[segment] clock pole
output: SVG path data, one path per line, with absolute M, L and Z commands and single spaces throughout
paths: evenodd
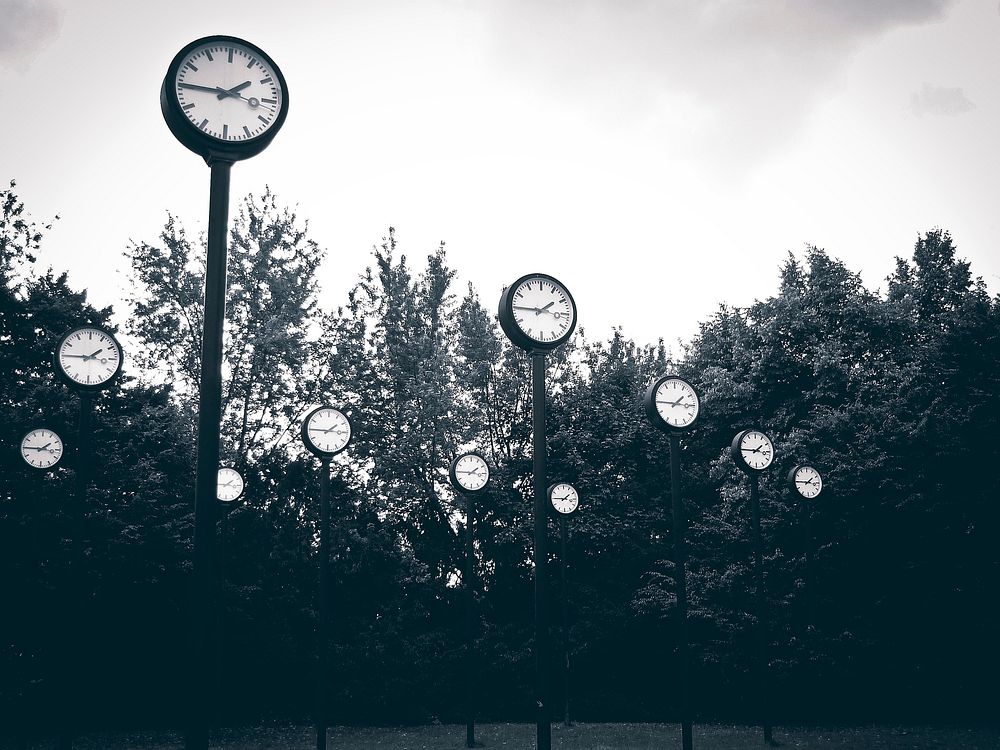
M 475 610 L 473 578 L 474 574 L 474 544 L 475 498 L 473 493 L 463 492 L 467 511 L 465 543 L 466 547 L 466 557 L 463 584 L 466 609 L 466 673 L 467 683 L 466 688 L 467 710 L 466 735 L 466 748 L 476 748 L 474 732 L 475 708 L 474 692 L 475 686 L 475 656 L 474 651 L 475 629 Z
M 549 705 L 549 654 L 547 612 L 547 565 L 546 456 L 545 409 L 545 351 L 532 351 L 531 355 L 532 365 L 532 399 L 534 514 L 534 582 L 535 628 L 536 704 L 536 734 L 538 750 L 551 750 L 551 727 Z
M 754 562 L 754 576 L 757 643 L 757 659 L 759 710 L 765 742 L 770 745 L 774 744 L 771 724 L 769 714 L 770 710 L 768 698 L 769 679 L 767 657 L 767 632 L 760 518 L 759 477 L 756 473 L 750 473 L 751 524 Z
M 563 515 L 559 520 L 560 524 L 561 600 L 561 620 L 563 655 L 564 701 L 563 726 L 569 728 L 572 724 L 570 718 L 570 690 L 571 686 L 570 673 L 570 641 L 568 617 L 567 556 L 568 519 Z
M 318 628 L 316 731 L 316 750 L 327 750 L 327 700 L 328 648 L 330 608 L 329 591 L 329 537 L 330 515 L 330 482 L 331 460 L 329 456 L 324 456 L 321 463 L 321 510 L 319 536 L 320 546 L 319 555 Z
M 682 750 L 692 750 L 693 742 L 690 691 L 690 673 L 687 628 L 686 557 L 685 537 L 686 533 L 686 520 L 680 490 L 680 439 L 676 431 L 669 434 L 674 549 L 675 579 L 677 606 L 677 627 L 682 735 Z

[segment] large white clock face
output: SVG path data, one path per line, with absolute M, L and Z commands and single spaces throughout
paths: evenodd
M 550 500 L 553 507 L 558 513 L 566 515 L 573 513 L 579 507 L 579 496 L 574 487 L 566 483 L 559 483 L 554 486 L 550 492 Z
M 756 470 L 762 470 L 768 467 L 773 461 L 773 446 L 768 436 L 759 431 L 751 430 L 742 437 L 739 444 L 740 454 L 747 466 Z
M 801 466 L 795 471 L 793 479 L 797 492 L 806 498 L 812 499 L 818 496 L 823 488 L 822 479 L 818 471 L 810 466 Z
M 686 428 L 693 424 L 697 418 L 701 406 L 697 395 L 691 386 L 684 380 L 677 378 L 667 378 L 658 386 L 655 394 L 656 408 L 659 415 L 668 425 L 678 428 Z
M 179 104 L 186 117 L 200 130 L 221 141 L 234 142 L 250 140 L 263 134 L 275 124 L 284 102 L 279 79 L 268 63 L 257 53 L 237 43 L 225 41 L 214 41 L 194 48 L 178 68 L 174 89 Z
M 217 480 L 217 499 L 221 501 L 228 502 L 235 500 L 241 496 L 244 490 L 244 480 L 240 473 L 235 469 L 228 467 L 219 468 Z
M 330 407 L 324 407 L 314 412 L 308 419 L 306 430 L 307 438 L 316 449 L 323 453 L 334 454 L 344 449 L 350 440 L 351 434 L 351 427 L 347 417 L 340 410 Z
M 63 453 L 63 443 L 59 436 L 51 430 L 45 429 L 34 429 L 25 435 L 21 442 L 21 454 L 24 460 L 33 468 L 46 469 L 53 467 L 60 459 Z
M 82 386 L 99 387 L 112 379 L 118 371 L 121 361 L 121 350 L 116 340 L 106 332 L 97 328 L 83 327 L 72 332 L 61 341 L 57 353 L 57 362 L 63 373 L 73 382 Z
M 568 293 L 561 285 L 551 279 L 534 277 L 521 282 L 512 295 L 513 318 L 523 333 L 531 340 L 543 343 L 556 341 L 567 334 L 574 322 L 575 311 Z
M 481 489 L 487 484 L 489 477 L 489 468 L 484 459 L 476 454 L 467 454 L 459 458 L 455 464 L 454 471 L 456 480 L 462 489 L 469 491 L 477 491 Z

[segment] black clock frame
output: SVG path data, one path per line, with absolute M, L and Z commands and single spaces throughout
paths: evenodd
M 746 429 L 739 432 L 734 438 L 731 444 L 731 452 L 733 460 L 737 467 L 744 472 L 751 475 L 755 474 L 759 475 L 771 469 L 774 463 L 775 456 L 772 456 L 771 462 L 766 466 L 760 469 L 753 468 L 746 463 L 740 450 L 740 442 L 745 435 L 751 432 L 758 432 L 766 436 L 771 444 L 773 450 L 774 440 L 767 432 L 762 429 L 754 427 Z
M 238 474 L 243 482 L 243 486 L 239 494 L 235 497 L 229 500 L 223 500 L 217 497 L 216 498 L 222 507 L 229 507 L 241 499 L 245 493 L 246 489 L 246 479 L 236 467 L 228 464 L 223 464 L 218 467 L 219 472 L 225 469 L 230 469 Z
M 808 462 L 796 464 L 791 468 L 786 476 L 786 480 L 792 490 L 800 497 L 807 500 L 814 500 L 822 494 L 823 486 L 821 483 L 820 491 L 814 498 L 808 498 L 800 492 L 795 481 L 795 475 L 800 469 L 807 468 L 812 468 L 820 478 L 822 484 L 823 478 L 822 472 L 817 468 L 815 464 Z
M 550 513 L 556 518 L 570 518 L 576 515 L 580 511 L 579 492 L 574 485 L 564 481 L 559 481 L 550 485 L 545 493 L 548 500 Z M 552 494 L 556 487 L 562 484 L 566 484 L 573 488 L 578 497 L 578 502 L 576 508 L 569 513 L 563 513 L 557 510 L 554 505 L 552 499 Z
M 235 162 L 250 158 L 258 154 L 268 146 L 282 127 L 287 116 L 289 101 L 288 89 L 282 72 L 269 55 L 252 43 L 234 36 L 213 35 L 198 39 L 188 44 L 177 53 L 169 65 L 160 92 L 161 111 L 168 128 L 182 145 L 204 158 L 210 166 L 214 161 Z M 268 64 L 277 78 L 282 98 L 282 106 L 272 126 L 256 137 L 234 142 L 220 140 L 202 131 L 186 117 L 177 99 L 175 84 L 177 72 L 191 51 L 200 46 L 211 44 L 233 44 L 242 46 L 252 51 Z
M 483 455 L 475 451 L 469 451 L 458 455 L 453 459 L 449 467 L 449 480 L 453 488 L 460 493 L 473 495 L 482 493 L 486 490 L 493 475 L 488 463 Z M 487 467 L 487 479 L 482 488 L 474 490 L 463 487 L 457 477 L 456 468 L 459 461 L 468 456 L 475 456 L 481 459 Z
M 349 446 L 353 439 L 354 435 L 354 425 L 348 413 L 344 410 L 338 407 L 327 404 L 317 407 L 311 411 L 303 418 L 300 429 L 300 435 L 306 449 L 315 456 L 322 459 L 330 458 L 344 451 Z M 350 434 L 347 441 L 344 446 L 336 451 L 330 452 L 321 450 L 313 443 L 308 435 L 308 426 L 310 421 L 315 414 L 326 409 L 331 409 L 340 412 L 346 419 L 350 428 Z
M 120 376 L 124 360 L 124 353 L 120 343 L 111 331 L 103 326 L 95 324 L 83 324 L 74 327 L 60 336 L 52 353 L 53 368 L 58 379 L 71 388 L 77 390 L 87 392 L 97 392 L 109 388 Z M 89 329 L 96 330 L 105 334 L 112 340 L 118 352 L 118 365 L 111 377 L 99 384 L 81 384 L 71 378 L 64 370 L 59 359 L 59 352 L 64 342 L 75 333 Z
M 653 382 L 646 390 L 643 396 L 643 404 L 646 415 L 652 424 L 662 431 L 673 434 L 680 434 L 689 431 L 697 424 L 701 410 L 701 395 L 690 381 L 677 375 L 665 375 Z M 669 424 L 662 416 L 656 407 L 656 393 L 660 386 L 668 380 L 678 380 L 690 387 L 695 396 L 697 403 L 697 408 L 695 418 L 689 425 L 681 427 Z
M 529 352 L 546 352 L 554 350 L 563 344 L 573 335 L 577 322 L 577 309 L 574 298 L 565 285 L 557 279 L 549 275 L 540 273 L 531 273 L 521 277 L 503 291 L 499 304 L 498 316 L 502 330 L 514 345 Z M 513 308 L 513 294 L 525 281 L 536 279 L 545 280 L 555 283 L 564 290 L 569 300 L 572 313 L 572 320 L 565 334 L 555 340 L 542 342 L 532 339 L 521 330 L 514 317 Z

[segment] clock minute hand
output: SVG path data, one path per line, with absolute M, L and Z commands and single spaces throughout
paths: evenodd
M 228 90 L 219 88 L 219 92 L 217 97 L 220 101 L 228 96 L 239 99 L 244 98 L 237 93 L 251 84 L 251 81 L 248 80 Z
M 185 88 L 218 94 L 222 93 L 224 96 L 228 96 L 229 94 L 226 90 L 217 86 L 211 87 L 181 82 L 176 85 L 181 88 Z M 223 98 L 221 95 L 219 98 Z

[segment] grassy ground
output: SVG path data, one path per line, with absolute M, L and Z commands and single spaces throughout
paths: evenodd
M 1000 747 L 1000 729 L 979 729 L 916 727 L 854 727 L 850 728 L 776 728 L 775 739 L 785 748 L 803 750 L 996 750 Z M 570 728 L 553 724 L 553 750 L 669 750 L 681 746 L 679 725 L 669 724 L 578 724 Z M 459 750 L 465 746 L 465 726 L 441 725 L 403 728 L 331 728 L 328 737 L 328 750 Z M 314 750 L 316 734 L 309 728 L 223 730 L 214 736 L 212 747 L 228 750 Z M 183 744 L 179 735 L 172 733 L 155 734 L 97 734 L 79 738 L 73 746 L 79 750 L 182 750 Z M 759 729 L 720 725 L 694 727 L 694 746 L 696 750 L 746 750 L 765 747 Z M 484 724 L 476 726 L 476 738 L 484 747 L 531 750 L 534 746 L 535 726 L 526 724 Z M 28 746 L 33 750 L 53 747 L 50 742 L 35 741 Z M 14 748 L 12 744 L 0 741 L 0 749 Z

